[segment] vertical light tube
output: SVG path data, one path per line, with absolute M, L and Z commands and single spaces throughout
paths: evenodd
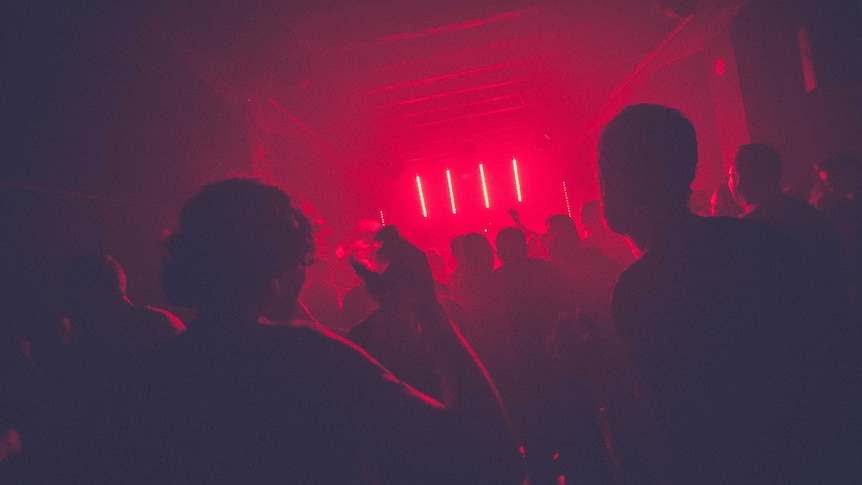
M 446 174 L 450 201 L 451 206 L 452 214 L 456 214 L 456 207 L 453 186 L 450 169 L 446 169 Z
M 514 178 L 516 190 L 517 198 L 517 202 L 522 202 L 522 196 L 517 161 L 514 157 L 512 161 L 513 166 Z
M 379 213 L 380 218 L 381 226 L 386 226 L 385 221 L 384 214 L 383 210 L 380 210 Z
M 416 181 L 423 217 L 427 218 L 428 216 L 425 200 L 424 194 L 421 181 L 419 174 L 416 174 Z
M 565 200 L 566 205 L 567 213 L 570 218 L 572 217 L 570 203 L 569 196 L 566 183 L 565 181 L 562 182 L 563 185 L 563 189 Z
M 485 207 L 490 208 L 489 196 L 488 193 L 486 179 L 483 164 L 480 163 L 479 166 L 481 180 L 484 200 Z

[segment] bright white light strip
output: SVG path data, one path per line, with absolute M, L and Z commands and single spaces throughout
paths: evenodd
M 420 177 L 417 173 L 416 178 L 417 187 L 423 216 L 423 217 L 427 218 L 428 216 L 423 190 Z
M 571 218 L 572 217 L 571 212 L 569 197 L 568 191 L 567 190 L 567 186 L 565 181 L 563 181 L 563 188 L 566 206 L 568 216 Z
M 381 224 L 383 226 L 387 225 L 385 223 L 384 214 L 382 210 L 380 210 L 379 212 Z
M 456 214 L 456 206 L 455 202 L 453 186 L 452 182 L 451 173 L 449 169 L 447 169 L 446 172 L 447 181 L 448 185 L 449 195 L 451 206 L 452 214 Z
M 518 202 L 522 202 L 522 196 L 517 161 L 514 157 L 512 161 L 513 167 L 514 177 Z
M 479 164 L 480 173 L 482 185 L 484 199 L 485 207 L 490 209 L 489 197 L 487 187 L 485 174 L 483 164 Z

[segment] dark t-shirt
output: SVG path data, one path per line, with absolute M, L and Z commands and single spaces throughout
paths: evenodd
M 772 203 L 763 205 L 745 214 L 743 218 L 747 220 L 759 222 L 766 224 L 793 238 L 807 250 L 816 261 L 823 265 L 823 269 L 828 273 L 833 274 L 838 281 L 842 280 L 841 276 L 842 268 L 842 250 L 833 227 L 827 218 L 810 205 L 782 194 Z
M 706 219 L 693 216 L 670 227 L 668 234 L 619 277 L 613 300 L 613 315 L 616 328 L 631 353 L 632 372 L 638 376 L 643 398 L 653 410 L 657 428 L 652 453 L 672 483 L 791 483 L 804 478 L 821 460 L 834 430 L 832 419 L 840 413 L 837 401 L 848 383 L 840 370 L 842 349 L 838 315 L 843 303 L 834 294 L 824 293 L 820 277 L 793 243 L 767 227 L 729 218 Z
M 210 322 L 199 322 L 148 360 L 146 368 L 128 375 L 89 414 L 78 438 L 79 453 L 69 466 L 87 483 L 276 483 L 316 484 L 327 483 L 371 483 L 374 476 L 382 477 L 385 483 L 471 483 L 470 476 L 478 470 L 468 443 L 445 442 L 450 427 L 469 425 L 444 419 L 442 407 L 403 384 L 351 343 L 321 329 L 298 326 L 245 325 L 238 328 L 221 327 Z

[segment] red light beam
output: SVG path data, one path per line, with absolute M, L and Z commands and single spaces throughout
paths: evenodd
M 522 195 L 519 174 L 517 161 L 514 157 L 512 161 L 513 166 L 514 178 L 516 190 L 517 198 L 518 202 L 522 202 Z
M 484 200 L 485 207 L 490 209 L 490 205 L 488 192 L 485 173 L 483 165 L 480 162 L 479 167 L 481 180 Z
M 456 207 L 451 173 L 449 169 L 447 169 L 446 172 L 447 181 L 452 214 L 456 214 Z
M 417 173 L 416 177 L 416 181 L 418 192 L 422 213 L 424 218 L 428 217 L 424 194 L 420 177 Z

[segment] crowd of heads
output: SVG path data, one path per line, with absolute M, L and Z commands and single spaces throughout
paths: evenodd
M 84 419 L 88 399 L 69 412 L 44 404 L 34 415 L 21 410 L 32 400 L 50 400 L 112 388 L 119 372 L 186 348 L 202 359 L 214 358 L 212 349 L 236 353 L 240 367 L 284 371 L 286 386 L 306 382 L 326 396 L 361 395 L 357 410 L 408 395 L 405 406 L 440 429 L 420 428 L 442 440 L 467 439 L 479 449 L 463 455 L 508 466 L 507 452 L 459 427 L 471 415 L 488 439 L 507 426 L 502 409 L 507 410 L 533 484 L 550 483 L 560 474 L 594 483 L 635 482 L 642 476 L 672 484 L 705 478 L 739 478 L 729 467 L 749 466 L 752 477 L 764 478 L 768 466 L 794 467 L 792 450 L 782 446 L 761 461 L 720 447 L 736 445 L 743 451 L 764 443 L 726 435 L 714 424 L 745 433 L 740 426 L 765 417 L 792 386 L 816 389 L 820 396 L 856 403 L 840 392 L 856 367 L 838 357 L 858 336 L 858 329 L 845 323 L 857 318 L 862 169 L 857 158 L 841 156 L 820 163 L 813 207 L 787 202 L 781 188 L 783 159 L 775 148 L 758 142 L 738 147 L 725 184 L 713 194 L 713 215 L 738 215 L 751 221 L 697 217 L 687 208 L 699 157 L 694 126 L 680 111 L 655 104 L 625 107 L 601 132 L 597 152 L 599 200 L 586 202 L 580 211 L 583 239 L 577 223 L 565 214 L 548 215 L 544 231 L 529 231 L 517 217 L 491 241 L 480 231 L 452 237 L 449 250 L 456 267 L 448 269 L 438 250 L 421 252 L 390 226 L 373 234 L 380 269 L 352 260 L 373 314 L 341 318 L 352 325 L 347 336 L 364 351 L 318 327 L 327 355 L 277 356 L 280 338 L 307 339 L 306 333 L 258 334 L 250 330 L 214 337 L 204 328 L 188 332 L 173 314 L 129 301 L 124 268 L 108 254 L 88 254 L 67 262 L 57 289 L 60 344 L 54 359 L 30 353 L 25 332 L 3 332 L 3 359 L 15 363 L 2 375 L 25 381 L 16 394 L 0 398 L 12 417 L 1 421 L 0 472 L 28 474 L 45 463 L 56 446 L 75 446 L 66 433 L 33 422 Z M 249 179 L 232 179 L 206 186 L 184 206 L 167 241 L 160 282 L 169 303 L 196 310 L 200 326 L 266 324 L 264 317 L 273 305 L 292 315 L 316 251 L 311 222 L 282 189 Z M 815 268 L 827 243 L 809 234 L 833 231 L 841 263 Z M 427 464 L 464 464 L 444 453 L 438 456 L 419 446 L 426 455 L 410 472 L 413 478 L 428 472 Z M 815 411 L 805 401 L 774 411 L 784 418 L 799 418 Z M 802 372 L 796 361 L 804 356 L 810 364 L 804 375 L 777 375 L 773 359 L 786 359 L 788 372 Z M 796 426 L 780 431 L 754 424 L 771 439 L 798 438 Z M 363 416 L 365 426 L 386 428 L 396 444 L 389 418 Z M 343 380 L 323 383 L 315 365 L 346 374 Z M 36 450 L 12 467 L 23 436 Z M 727 394 L 734 387 L 761 410 L 751 411 Z M 830 372 L 841 374 L 827 390 L 810 382 Z M 822 478 L 819 462 L 811 457 L 799 472 Z M 806 343 L 799 341 L 806 325 L 817 325 L 819 334 Z M 823 422 L 817 439 L 837 439 L 830 422 Z M 452 422 L 436 420 L 441 409 L 464 413 Z M 351 377 L 358 358 L 362 363 L 354 378 L 374 388 L 357 391 Z M 402 379 L 408 391 L 374 393 Z M 607 444 L 617 432 L 621 455 L 608 454 Z M 112 372 L 91 373 L 96 354 Z M 248 400 L 272 395 L 251 383 Z M 468 414 L 461 408 L 458 393 L 476 401 Z M 53 473 L 82 473 L 50 462 Z M 509 469 L 504 475 L 512 484 L 522 477 Z M 726 409 L 742 412 L 738 422 L 731 422 Z M 830 277 L 829 295 L 816 288 Z M 836 404 L 830 408 L 841 418 L 847 409 Z M 757 386 L 768 385 L 774 396 L 764 396 Z M 738 331 L 751 337 L 746 344 L 733 335 Z M 642 385 L 649 398 L 630 392 Z M 484 370 L 499 390 L 500 404 Z M 35 389 L 55 387 L 46 397 Z M 19 320 L 32 315 L 6 313 Z M 162 351 L 173 340 L 184 343 Z M 327 410 L 350 407 L 338 402 Z M 608 407 L 611 418 L 598 413 Z

